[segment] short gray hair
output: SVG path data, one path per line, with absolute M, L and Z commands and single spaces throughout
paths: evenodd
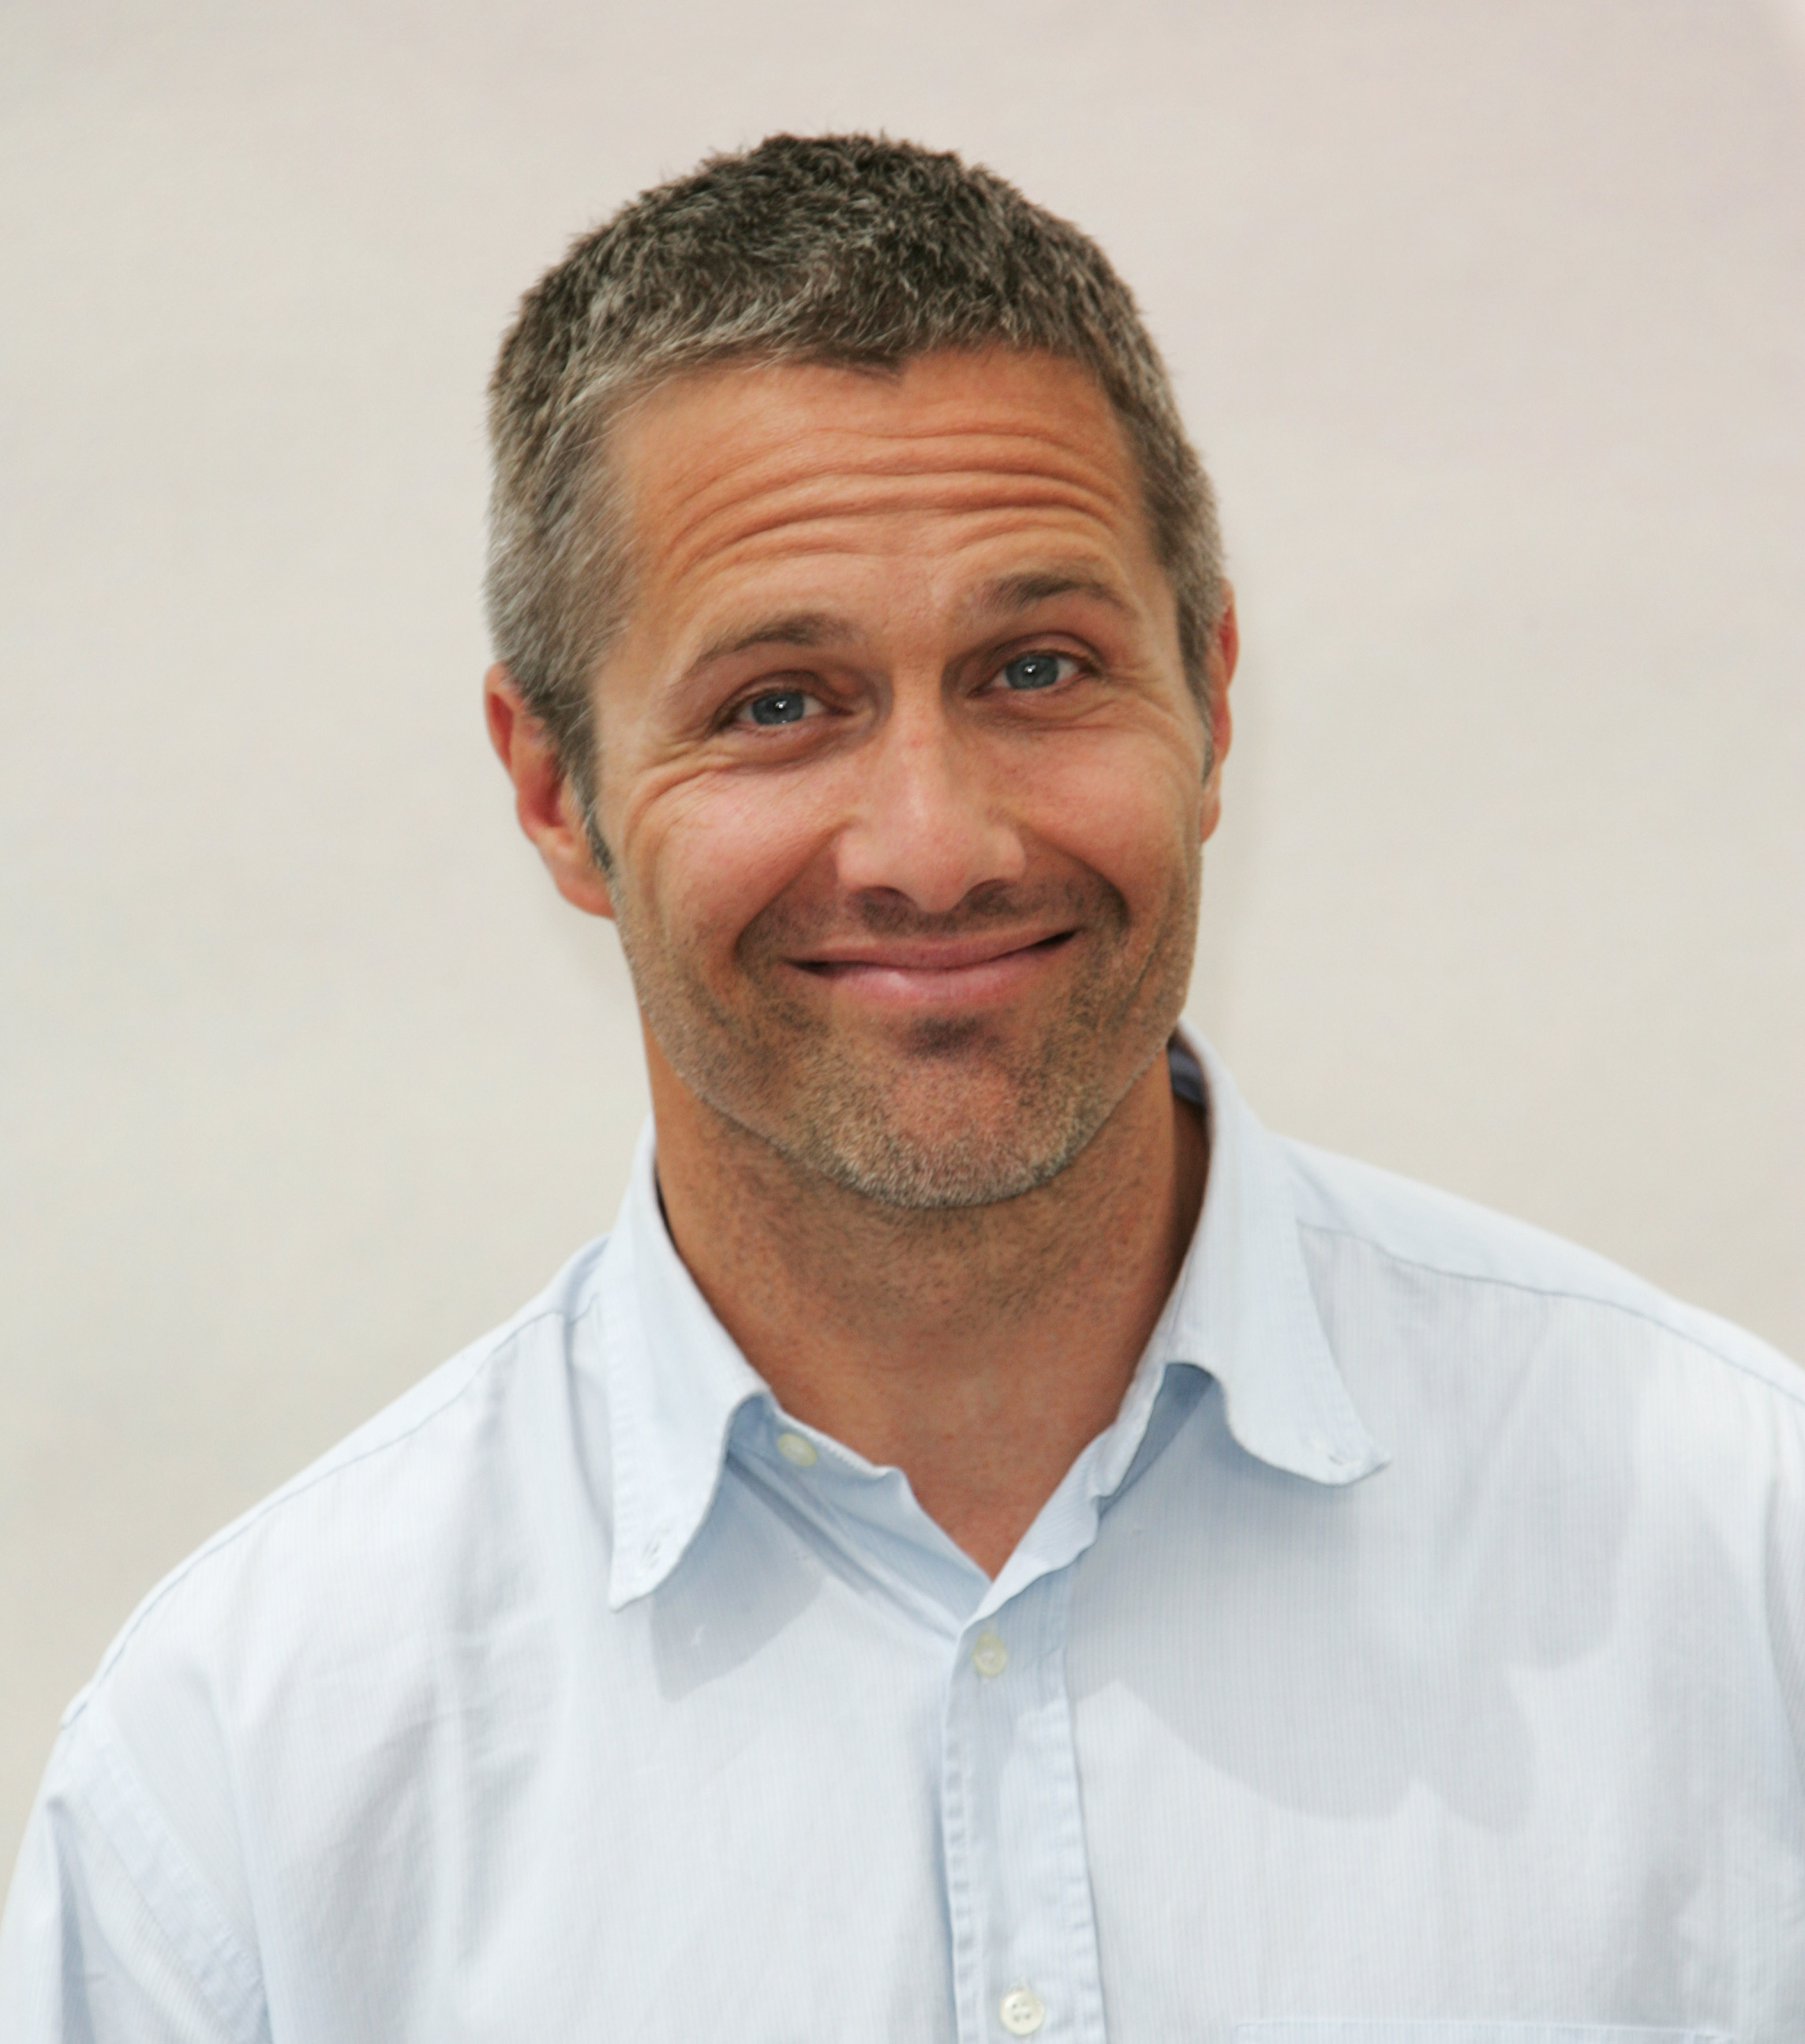
M 632 398 L 683 372 L 732 362 L 799 361 L 891 370 L 929 352 L 1000 346 L 1069 359 L 1090 371 L 1113 406 L 1139 467 L 1153 545 L 1176 593 L 1181 655 L 1201 700 L 1209 647 L 1226 599 L 1212 490 L 1183 430 L 1166 369 L 1128 290 L 1095 243 L 989 171 L 908 143 L 850 134 L 822 137 L 778 136 L 644 193 L 583 239 L 528 294 L 502 344 L 489 394 L 495 468 L 486 595 L 495 647 L 588 803 L 593 789 L 593 676 L 625 617 L 630 551 L 605 462 L 610 425 Z

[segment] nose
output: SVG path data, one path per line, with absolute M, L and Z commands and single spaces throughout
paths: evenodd
M 837 877 L 841 887 L 852 893 L 881 892 L 902 897 L 923 914 L 946 914 L 986 882 L 1017 881 L 1026 870 L 1026 849 L 976 735 L 959 729 L 942 702 L 898 705 L 857 760 L 858 783 L 852 814 L 837 839 Z

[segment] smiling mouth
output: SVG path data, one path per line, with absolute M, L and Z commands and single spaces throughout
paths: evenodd
M 966 938 L 889 938 L 844 955 L 799 958 L 791 961 L 798 969 L 831 989 L 834 997 L 867 1009 L 900 1013 L 960 1013 L 1006 1006 L 1026 991 L 1078 933 L 1068 928 L 1041 936 L 1011 939 L 991 932 Z
M 796 959 L 791 962 L 800 969 L 820 977 L 832 978 L 876 973 L 952 978 L 1049 955 L 1067 944 L 1076 932 L 1066 928 L 1027 941 L 1000 941 L 994 936 L 964 939 L 895 940 L 838 956 Z

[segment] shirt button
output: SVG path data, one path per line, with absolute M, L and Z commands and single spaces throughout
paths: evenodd
M 785 1460 L 798 1468 L 806 1468 L 814 1464 L 818 1458 L 818 1450 L 806 1438 L 795 1431 L 787 1431 L 777 1434 L 775 1444 L 779 1452 Z
M 1008 1662 L 1008 1652 L 1003 1642 L 995 1631 L 988 1629 L 979 1635 L 974 1643 L 972 1654 L 972 1662 L 979 1674 L 986 1680 L 994 1679 L 1006 1669 Z M 1030 1995 L 1037 2012 L 1029 2030 L 1037 2027 L 1041 2019 L 1040 2004 Z M 1013 1996 L 1006 1998 L 1005 2007 L 1009 2006 Z M 1026 2030 L 1016 2034 L 1028 2034 Z
M 1013 2036 L 1028 2036 L 1040 2029 L 1046 2013 L 1043 2001 L 1031 1988 L 1018 1986 L 1003 1996 L 999 2010 L 1003 2027 Z

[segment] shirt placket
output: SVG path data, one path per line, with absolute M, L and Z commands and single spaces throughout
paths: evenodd
M 942 1823 L 960 2044 L 994 2044 L 1014 2036 L 1053 2044 L 1101 2044 L 1105 2034 L 1096 1934 L 1065 1667 L 1072 1573 L 1070 1566 L 1041 1577 L 995 1610 L 983 1604 L 961 1634 L 948 1687 L 943 1742 Z

